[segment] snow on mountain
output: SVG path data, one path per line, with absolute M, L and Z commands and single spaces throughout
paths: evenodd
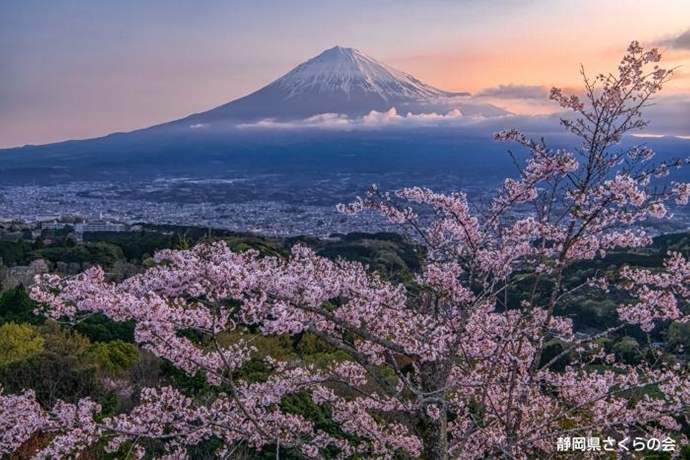
M 347 48 L 336 46 L 301 64 L 268 86 L 275 86 L 287 92 L 287 99 L 301 94 L 342 92 L 348 95 L 359 93 L 376 96 L 388 101 L 398 99 L 421 100 L 429 98 L 444 97 L 456 95 L 430 86 L 403 72 L 399 71 L 379 62 L 357 49 Z
M 435 113 L 444 114 L 457 109 L 465 115 L 498 116 L 509 113 L 491 104 L 480 104 L 472 101 L 469 93 L 456 93 L 444 91 L 424 83 L 404 72 L 394 69 L 355 49 L 336 46 L 301 64 L 275 81 L 253 93 L 203 113 L 193 115 L 173 123 L 199 127 L 227 126 L 267 119 L 274 120 L 299 120 L 322 114 L 338 114 L 350 117 L 363 117 L 373 111 L 385 113 L 394 107 L 399 113 Z

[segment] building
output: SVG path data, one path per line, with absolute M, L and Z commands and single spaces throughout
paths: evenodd
M 5 274 L 1 282 L 3 289 L 10 289 L 22 284 L 29 287 L 33 282 L 33 278 L 37 273 L 34 267 L 21 265 L 8 268 L 10 269 L 3 273 Z
M 34 276 L 35 272 L 34 268 L 30 266 L 19 265 L 10 267 L 9 272 L 10 275 L 19 277 L 22 276 Z
M 58 214 L 46 214 L 44 215 L 36 215 L 35 220 L 37 222 L 56 222 L 62 217 Z
M 50 222 L 46 221 L 42 221 L 41 224 L 41 230 L 50 229 L 56 230 L 65 228 L 68 224 L 60 222 L 52 221 Z
M 76 233 L 95 232 L 123 232 L 127 230 L 127 226 L 125 224 L 109 222 L 100 220 L 96 221 L 93 221 L 75 224 L 74 226 Z

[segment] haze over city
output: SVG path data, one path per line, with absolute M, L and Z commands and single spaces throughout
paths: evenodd
M 307 59 L 334 45 L 356 48 L 435 87 L 448 91 L 470 91 L 477 99 L 522 115 L 552 113 L 559 108 L 547 100 L 550 86 L 580 89 L 579 64 L 583 64 L 590 75 L 612 69 L 632 39 L 661 49 L 666 67 L 677 67 L 675 75 L 648 113 L 653 122 L 646 133 L 690 137 L 690 21 L 690 4 L 682 0 L 651 3 L 572 1 L 557 2 L 510 0 L 491 2 L 350 2 L 337 5 L 313 1 L 281 2 L 210 1 L 202 2 L 166 1 L 109 3 L 82 1 L 11 0 L 0 3 L 0 147 L 41 144 L 79 138 L 88 138 L 155 125 L 216 107 L 263 87 Z

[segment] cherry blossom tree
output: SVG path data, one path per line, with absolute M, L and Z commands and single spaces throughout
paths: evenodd
M 551 98 L 577 115 L 561 124 L 583 142 L 576 151 L 554 150 L 512 129 L 497 134 L 496 139 L 520 144 L 528 154 L 516 179 L 507 179 L 489 206 L 475 211 L 464 193 L 442 194 L 423 188 L 407 188 L 388 195 L 373 188 L 366 197 L 339 208 L 345 213 L 378 212 L 391 221 L 413 229 L 426 250 L 422 268 L 408 284 L 390 282 L 359 263 L 321 258 L 305 246 L 295 246 L 289 258 L 261 257 L 256 251 L 233 252 L 222 242 L 204 243 L 187 250 L 158 252 L 154 267 L 114 285 L 98 266 L 70 279 L 45 274 L 31 294 L 51 317 L 77 319 L 97 311 L 117 321 L 134 320 L 136 343 L 188 374 L 202 373 L 217 390 L 212 399 L 198 400 L 172 387 L 146 388 L 132 411 L 103 419 L 94 401 L 40 407 L 31 391 L 0 397 L 0 454 L 11 453 L 38 431 L 56 435 L 35 458 L 67 457 L 99 441 L 111 452 L 126 448 L 127 456 L 143 458 L 147 453 L 141 439 L 156 439 L 166 447 L 162 458 L 186 458 L 188 448 L 209 439 L 220 440 L 219 458 L 231 458 L 237 446 L 289 448 L 308 458 L 552 458 L 556 453 L 556 439 L 574 436 L 673 438 L 679 446 L 687 440 L 679 433 L 690 402 L 688 367 L 664 361 L 661 356 L 634 366 L 620 362 L 597 342 L 629 324 L 650 332 L 660 321 L 689 319 L 682 307 L 689 294 L 690 263 L 679 253 L 670 253 L 662 270 L 625 269 L 592 278 L 583 286 L 566 286 L 563 272 L 574 262 L 596 258 L 615 248 L 637 248 L 651 243 L 641 226 L 646 220 L 666 218 L 671 204 L 686 205 L 690 196 L 690 186 L 665 179 L 673 164 L 652 162 L 653 152 L 645 146 L 622 147 L 623 134 L 645 127 L 642 110 L 672 73 L 657 66 L 660 54 L 632 42 L 616 73 L 585 80 L 585 95 L 581 99 L 552 89 Z M 347 357 L 327 364 L 309 364 L 302 360 L 281 361 L 266 357 L 271 376 L 261 381 L 242 380 L 239 371 L 256 352 L 250 340 L 221 341 L 224 332 L 246 328 L 263 335 L 312 334 Z M 593 335 L 574 334 L 572 320 L 554 312 L 578 289 L 627 291 L 627 299 L 617 307 L 620 325 Z M 290 411 L 282 403 L 289 395 L 299 395 L 326 410 L 338 429 L 321 429 L 307 414 Z M 557 339 L 564 346 L 556 356 L 546 357 L 547 342 Z M 513 300 L 517 281 L 527 287 L 516 306 Z M 203 341 L 190 339 L 190 329 L 204 335 Z M 562 370 L 553 366 L 559 359 L 568 362 Z

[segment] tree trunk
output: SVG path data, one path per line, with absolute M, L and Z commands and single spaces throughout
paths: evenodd
M 426 416 L 422 422 L 422 437 L 424 445 L 423 449 L 422 458 L 426 460 L 448 460 L 447 429 L 447 418 L 444 411 L 436 421 Z
M 428 362 L 420 365 L 422 377 L 422 388 L 425 393 L 433 398 L 429 401 L 428 406 L 423 407 L 424 412 L 421 416 L 420 429 L 423 442 L 423 449 L 422 458 L 426 460 L 448 460 L 448 450 L 447 415 L 446 408 L 438 405 L 433 400 L 444 400 L 443 390 L 445 385 L 446 375 L 445 367 L 440 362 Z M 429 413 L 436 413 L 437 417 L 431 417 Z

